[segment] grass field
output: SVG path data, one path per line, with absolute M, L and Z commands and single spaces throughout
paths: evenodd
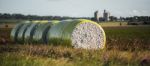
M 34 45 L 36 44 L 31 45 L 25 44 L 27 45 L 16 44 L 10 40 L 9 36 L 11 28 L 4 29 L 0 29 L 0 65 L 3 66 L 150 66 L 150 26 L 115 26 L 111 27 L 105 26 L 104 29 L 106 33 L 107 38 L 106 49 L 102 50 L 91 50 L 79 49 L 75 49 L 71 47 L 57 46 L 46 45 L 40 44 Z
M 122 50 L 150 50 L 150 37 L 149 39 L 150 35 L 150 26 L 133 26 L 131 27 L 125 26 L 123 27 L 105 27 L 104 29 L 106 33 L 107 39 L 107 48 L 110 48 Z
M 112 26 L 110 27 L 118 26 L 127 26 L 127 22 L 100 22 L 99 24 L 103 27 L 107 27 L 110 26 L 108 27 Z M 120 25 L 120 24 L 121 24 L 122 25 Z

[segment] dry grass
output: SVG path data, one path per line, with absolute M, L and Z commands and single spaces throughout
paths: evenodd
M 0 58 L 1 62 L 0 63 L 1 65 L 5 65 L 5 64 L 9 66 L 9 64 L 7 63 L 14 64 L 18 64 L 22 66 L 23 64 L 31 66 L 35 66 L 39 64 L 41 64 L 38 66 L 45 65 L 43 66 L 48 66 L 52 64 L 57 66 L 61 65 L 62 66 L 67 66 L 65 65 L 72 66 L 107 66 L 128 66 L 126 65 L 133 66 L 137 66 L 143 64 L 149 64 L 150 60 L 150 51 L 135 51 L 133 52 L 129 51 L 111 50 L 89 50 L 79 49 L 75 49 L 68 47 L 56 46 L 38 45 L 20 45 L 16 44 L 18 45 L 0 45 Z M 10 66 L 12 66 L 11 64 Z
M 107 39 L 106 49 L 102 50 L 91 50 L 79 49 L 75 49 L 70 47 L 60 46 L 53 46 L 41 44 L 34 44 L 30 45 L 26 44 L 27 45 L 20 44 L 16 44 L 11 41 L 9 37 L 10 31 L 12 29 L 0 29 L 0 65 L 5 66 L 150 66 L 150 30 L 149 32 L 150 28 L 148 27 L 114 27 L 108 28 L 110 27 L 105 27 L 104 29 L 106 33 Z

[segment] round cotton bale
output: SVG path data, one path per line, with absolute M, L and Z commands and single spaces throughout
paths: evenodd
M 98 48 L 103 49 L 105 46 L 105 42 L 106 40 L 105 33 L 101 26 L 98 24 L 92 21 L 83 19 L 79 19 L 77 20 L 67 21 L 61 22 L 52 27 L 51 28 L 48 33 L 48 37 L 47 37 L 50 43 L 56 45 L 60 44 L 63 45 L 68 46 L 72 46 L 76 48 L 92 49 L 100 49 Z
M 17 41 L 20 43 L 24 43 L 24 35 L 26 31 L 31 24 L 32 23 L 24 23 L 23 25 L 19 30 L 19 32 L 17 36 Z
M 48 30 L 52 27 L 50 26 L 52 26 L 58 23 L 54 21 L 54 23 L 52 20 L 51 22 L 43 23 L 39 23 L 39 27 L 38 25 L 33 35 L 33 42 L 36 43 L 42 43 L 46 44 L 47 43 L 47 39 L 46 38 Z
M 16 25 L 12 30 L 10 36 L 12 41 L 18 42 L 17 41 L 17 36 L 20 28 L 22 27 L 23 23 L 20 23 Z
M 35 22 L 31 23 L 31 24 L 26 31 L 24 35 L 24 39 L 25 43 L 32 43 L 33 37 L 33 33 L 34 35 L 35 30 L 37 27 L 38 26 L 38 22 Z

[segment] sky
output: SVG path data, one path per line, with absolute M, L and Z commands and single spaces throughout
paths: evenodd
M 92 17 L 94 16 L 94 12 L 97 10 L 98 10 L 101 17 L 104 9 L 111 13 L 110 14 L 110 15 L 120 17 L 120 16 L 124 17 L 133 16 L 150 16 L 150 0 L 0 0 L 0 13 L 9 13 L 11 14 L 16 13 L 20 13 L 26 15 L 32 14 L 31 15 L 47 16 L 51 15 L 52 16 L 62 16 L 79 17 Z

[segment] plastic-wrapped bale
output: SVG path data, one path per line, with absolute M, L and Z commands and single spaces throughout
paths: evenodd
M 39 23 L 37 22 L 32 22 L 31 24 L 26 31 L 24 35 L 24 42 L 27 43 L 32 43 L 33 37 L 33 33 L 34 35 L 35 30 L 37 27 Z
M 17 41 L 17 37 L 19 30 L 23 25 L 23 23 L 20 23 L 16 25 L 12 30 L 10 36 L 12 41 L 18 42 Z
M 105 38 L 105 33 L 101 26 L 98 24 L 89 20 L 82 19 L 78 19 L 78 20 L 67 21 L 61 22 L 52 27 L 51 28 L 48 33 L 48 37 L 47 38 L 50 44 L 59 45 L 59 44 L 67 46 L 72 46 L 76 48 L 92 49 L 103 49 L 105 46 L 106 36 Z
M 48 20 L 34 20 L 30 22 L 34 23 L 46 23 L 50 21 Z
M 61 21 L 57 20 L 52 20 L 48 22 L 52 22 L 53 25 L 59 23 Z
M 39 23 L 39 24 L 35 30 L 34 34 L 33 35 L 33 43 L 42 43 L 47 44 L 47 39 L 46 38 L 48 30 L 52 27 L 50 26 L 52 26 L 58 23 L 58 22 L 53 21 L 55 22 L 53 22 L 52 20 L 51 22 L 43 23 Z
M 24 23 L 23 25 L 19 30 L 17 37 L 17 42 L 22 43 L 24 43 L 24 35 L 26 31 L 31 24 L 32 23 Z

